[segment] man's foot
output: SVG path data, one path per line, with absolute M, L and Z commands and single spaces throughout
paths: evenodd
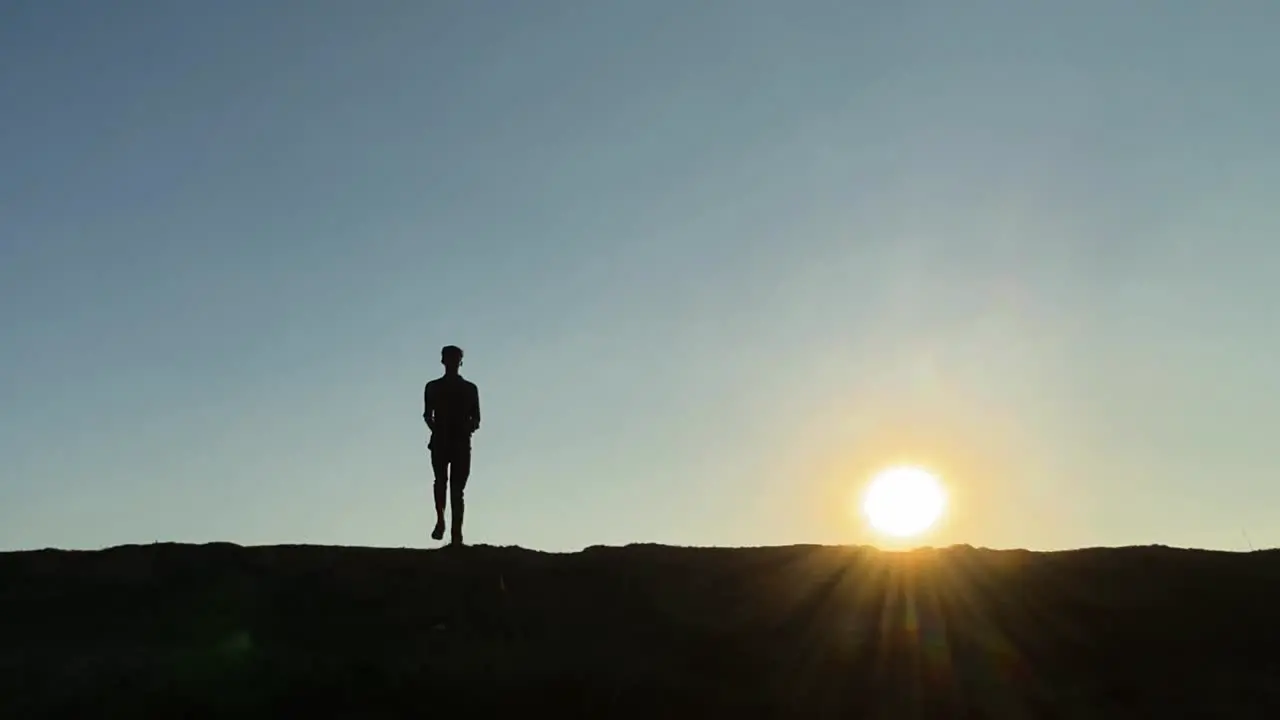
M 445 526 L 443 518 L 439 518 L 431 534 L 432 539 L 438 541 L 443 539 L 445 531 Z
M 464 544 L 462 534 L 454 533 L 451 538 L 451 545 L 457 546 L 461 546 Z

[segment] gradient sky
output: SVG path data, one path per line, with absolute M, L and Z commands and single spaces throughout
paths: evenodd
M 9 0 L 0 4 L 0 549 L 101 546 L 156 541 L 430 546 L 431 499 L 420 393 L 447 342 L 466 348 L 465 375 L 479 384 L 485 421 L 476 438 L 467 538 L 553 550 L 633 542 L 717 545 L 873 542 L 853 507 L 867 473 L 894 461 L 919 461 L 943 474 L 954 499 L 948 520 L 927 542 L 1038 548 L 1156 543 L 1225 548 L 1280 544 L 1280 456 L 1268 449 L 1280 424 L 1280 83 L 1280 5 L 1270 0 L 1108 2 L 670 0 L 269 2 Z

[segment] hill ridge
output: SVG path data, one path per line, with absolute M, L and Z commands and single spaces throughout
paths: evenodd
M 1041 551 L 956 546 L 900 552 L 861 546 L 787 545 L 750 548 L 681 547 L 649 543 L 591 547 L 568 553 L 485 545 L 449 549 L 157 542 L 90 550 L 40 549 L 0 554 L 0 717 L 39 717 L 112 708 L 121 713 L 174 712 L 272 716 L 321 709 L 413 714 L 450 703 L 468 713 L 534 708 L 585 717 L 683 716 L 800 717 L 858 712 L 903 717 L 1095 717 L 1221 706 L 1225 686 L 1237 704 L 1280 710 L 1275 608 L 1280 606 L 1280 558 L 1274 550 L 1214 551 L 1156 545 Z

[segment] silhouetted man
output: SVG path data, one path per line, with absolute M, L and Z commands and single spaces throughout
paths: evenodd
M 431 432 L 429 445 L 434 478 L 433 488 L 437 519 L 431 538 L 441 541 L 445 530 L 444 511 L 447 497 L 452 510 L 451 539 L 453 544 L 461 544 L 464 508 L 464 493 L 470 470 L 471 458 L 471 435 L 480 425 L 480 412 L 477 386 L 458 374 L 463 358 L 463 350 L 450 344 L 441 349 L 441 362 L 445 370 L 444 375 L 427 383 L 424 392 L 424 419 Z

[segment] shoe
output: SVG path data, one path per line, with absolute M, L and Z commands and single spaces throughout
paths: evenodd
M 436 524 L 431 534 L 432 539 L 438 541 L 443 539 L 445 531 L 445 525 L 443 519 L 439 519 Z
M 464 545 L 463 538 L 461 534 L 453 534 L 451 538 L 451 545 L 456 546 L 460 546 Z

